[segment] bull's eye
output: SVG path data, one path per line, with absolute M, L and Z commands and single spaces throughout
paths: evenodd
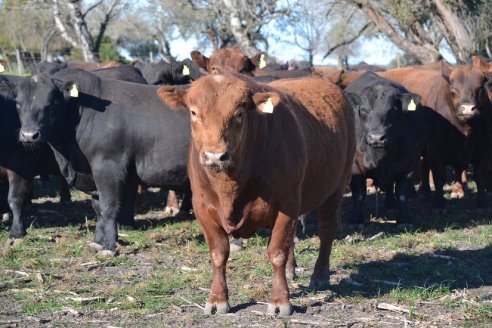
M 190 112 L 192 116 L 196 116 L 196 112 L 192 110 Z
M 456 97 L 460 94 L 459 93 L 456 89 L 452 88 L 451 88 L 450 92 L 452 97 Z

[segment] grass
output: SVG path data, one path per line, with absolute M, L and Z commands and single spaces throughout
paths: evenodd
M 152 218 L 157 211 L 142 214 L 139 218 L 139 230 L 120 230 L 122 247 L 120 256 L 111 259 L 99 258 L 87 249 L 86 242 L 92 238 L 95 224 L 93 215 L 71 222 L 70 215 L 91 213 L 85 194 L 73 193 L 75 205 L 60 205 L 55 200 L 45 199 L 32 207 L 61 210 L 65 219 L 54 222 L 40 214 L 20 244 L 0 250 L 0 296 L 5 302 L 0 307 L 0 318 L 51 315 L 68 307 L 97 318 L 115 318 L 116 322 L 127 322 L 127 326 L 145 319 L 152 327 L 152 316 L 164 313 L 165 321 L 170 325 L 179 318 L 192 325 L 208 324 L 199 311 L 188 302 L 203 305 L 207 298 L 211 276 L 208 249 L 197 221 L 187 220 L 156 220 Z M 428 224 L 443 219 L 423 217 L 410 229 L 399 231 L 396 226 L 375 220 L 360 230 L 350 232 L 335 241 L 331 259 L 333 273 L 330 291 L 317 293 L 306 288 L 318 253 L 318 238 L 312 230 L 296 244 L 297 279 L 289 283 L 293 302 L 298 312 L 313 311 L 318 307 L 326 319 L 333 323 L 344 323 L 353 310 L 329 312 L 323 307 L 335 304 L 349 304 L 371 310 L 370 302 L 388 302 L 409 309 L 406 320 L 431 323 L 435 318 L 434 313 L 445 313 L 455 326 L 487 326 L 492 320 L 492 310 L 490 301 L 479 302 L 474 299 L 477 295 L 491 292 L 492 278 L 492 223 L 487 214 L 478 219 L 465 221 L 451 217 L 435 225 Z M 243 251 L 231 254 L 227 274 L 231 305 L 238 306 L 236 314 L 251 323 L 260 321 L 272 326 L 288 323 L 288 319 L 276 320 L 254 316 L 242 307 L 246 304 L 268 301 L 271 286 L 272 268 L 265 253 L 269 235 L 263 232 L 251 238 Z M 101 299 L 86 303 L 78 302 L 77 298 L 96 296 Z M 236 322 L 231 317 L 214 322 L 219 326 Z M 8 236 L 6 228 L 0 231 L 0 243 L 5 243 Z M 383 237 L 373 240 L 368 238 L 381 231 L 385 232 Z M 63 327 L 63 319 L 56 317 L 50 323 L 56 326 L 59 322 Z

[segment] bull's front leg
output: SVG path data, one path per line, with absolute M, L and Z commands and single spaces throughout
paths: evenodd
M 20 239 L 26 235 L 26 231 L 24 223 L 23 212 L 26 203 L 31 194 L 31 188 L 32 180 L 26 179 L 9 170 L 8 174 L 9 184 L 8 203 L 13 215 L 13 220 L 9 235 L 9 244 L 13 244 L 16 240 Z
M 201 204 L 194 200 L 193 206 L 195 213 L 204 233 L 209 249 L 213 273 L 212 274 L 212 280 L 210 290 L 210 295 L 204 309 L 204 314 L 221 314 L 228 313 L 230 308 L 228 301 L 228 291 L 226 279 L 226 266 L 229 255 L 229 242 L 227 234 L 219 224 L 211 218 L 210 214 L 206 208 Z
M 267 313 L 272 314 L 278 313 L 281 317 L 292 314 L 292 306 L 289 300 L 289 290 L 286 277 L 286 267 L 288 260 L 293 261 L 293 246 L 296 223 L 298 214 L 292 215 L 288 215 L 280 211 L 277 216 L 268 247 L 268 256 L 273 267 L 274 272 L 271 296 L 268 304 Z

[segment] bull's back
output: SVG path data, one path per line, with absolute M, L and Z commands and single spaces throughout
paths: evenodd
M 347 183 L 346 170 L 351 166 L 355 149 L 355 137 L 354 132 L 355 126 L 353 113 L 342 91 L 331 82 L 322 78 L 310 77 L 308 78 L 296 79 L 272 82 L 270 85 L 283 91 L 296 99 L 304 108 L 294 113 L 303 135 L 307 149 L 307 167 L 304 179 L 304 192 L 311 196 L 304 197 L 303 208 L 316 207 L 319 204 L 307 204 L 311 202 L 310 197 L 314 200 L 328 196 Z M 319 195 L 313 195 L 312 191 L 319 193 Z M 325 191 L 325 195 L 320 191 Z

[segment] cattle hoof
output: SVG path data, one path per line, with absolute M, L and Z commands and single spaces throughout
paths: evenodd
M 116 256 L 116 252 L 115 251 L 107 250 L 102 250 L 97 253 L 98 256 L 108 258 L 112 258 Z
M 330 285 L 329 280 L 330 280 L 329 276 L 327 277 L 314 277 L 312 276 L 310 280 L 309 288 L 313 290 L 318 290 L 316 291 L 324 290 L 328 289 Z
M 460 199 L 464 197 L 464 192 L 461 191 L 457 192 L 453 191 L 452 193 L 451 191 L 450 198 L 453 199 Z
M 167 215 L 175 215 L 179 212 L 179 208 L 170 207 L 166 207 L 164 210 L 164 213 Z
M 211 303 L 207 302 L 204 308 L 204 314 L 208 315 L 219 314 L 225 314 L 229 312 L 230 308 L 228 302 L 220 303 Z
M 101 246 L 100 244 L 93 241 L 92 241 L 88 243 L 88 247 L 93 250 L 98 252 L 103 250 L 102 244 Z
M 1 221 L 2 223 L 6 223 L 10 221 L 10 215 L 9 213 L 5 213 L 2 215 L 2 219 Z
M 293 308 L 289 301 L 288 303 L 279 305 L 271 303 L 268 303 L 267 312 L 267 314 L 274 315 L 278 314 L 280 316 L 289 316 L 293 313 Z
M 22 239 L 20 238 L 9 238 L 6 242 L 6 247 L 12 247 L 18 245 L 22 242 Z

